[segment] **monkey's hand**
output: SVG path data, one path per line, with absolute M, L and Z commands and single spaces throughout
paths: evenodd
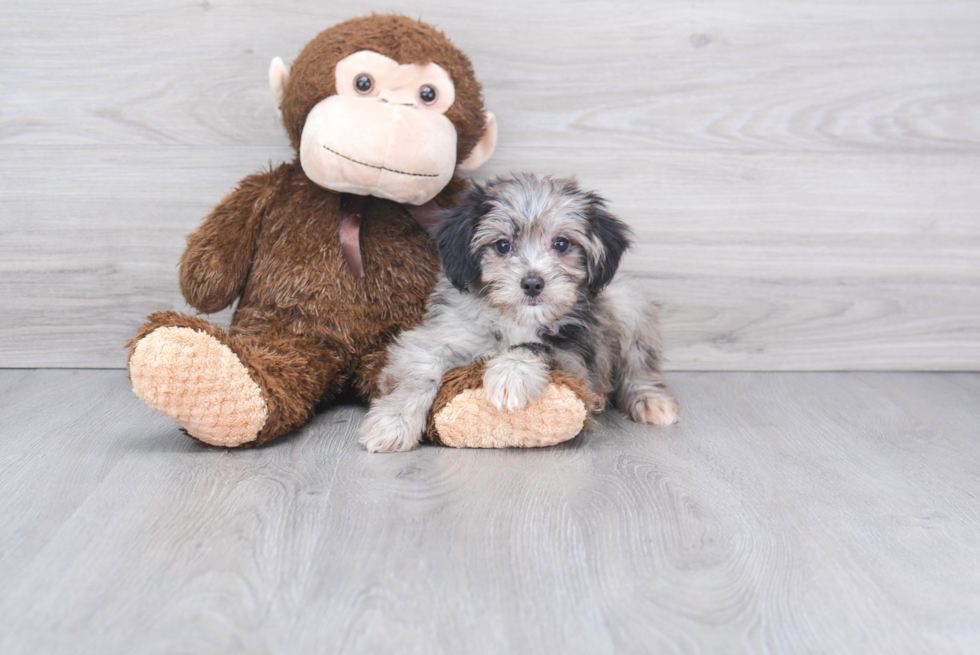
M 514 411 L 522 409 L 530 402 L 534 402 L 540 399 L 548 385 L 550 371 L 547 359 L 531 346 L 519 345 L 510 348 L 488 361 L 484 372 L 483 383 L 488 400 L 499 410 Z
M 242 292 L 248 275 L 249 265 L 259 231 L 262 215 L 275 196 L 287 172 L 288 164 L 268 172 L 249 176 L 243 179 L 238 188 L 225 198 L 187 239 L 187 247 L 180 260 L 180 286 L 186 301 L 201 312 L 212 313 L 228 307 Z

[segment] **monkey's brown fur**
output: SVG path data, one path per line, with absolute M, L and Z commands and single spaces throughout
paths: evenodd
M 298 149 L 306 117 L 317 102 L 328 96 L 336 94 L 334 70 L 337 62 L 349 55 L 362 50 L 378 52 L 403 64 L 418 64 L 437 63 L 451 76 L 455 89 L 455 101 L 445 115 L 457 129 L 457 162 L 462 162 L 470 153 L 483 135 L 485 124 L 481 84 L 477 81 L 470 60 L 440 32 L 427 24 L 398 15 L 373 15 L 341 23 L 321 33 L 307 45 L 293 65 L 289 82 L 280 105 L 282 120 L 294 148 Z
M 245 178 L 190 237 L 180 263 L 180 285 L 187 303 L 206 314 L 220 310 L 239 300 L 228 332 L 200 319 L 175 312 L 153 313 L 129 344 L 131 359 L 141 339 L 160 327 L 187 327 L 209 335 L 231 349 L 260 388 L 269 416 L 255 440 L 240 445 L 253 446 L 265 443 L 306 422 L 319 402 L 329 401 L 347 386 L 366 399 L 372 397 L 386 346 L 397 333 L 419 323 L 439 269 L 435 246 L 402 206 L 375 197 L 362 217 L 360 241 L 365 277 L 353 277 L 339 246 L 338 219 L 341 195 L 317 186 L 306 177 L 297 159 L 272 170 Z M 458 130 L 457 163 L 463 160 L 479 141 L 485 126 L 481 90 L 468 59 L 434 28 L 402 16 L 376 15 L 343 22 L 323 32 L 307 45 L 294 64 L 281 104 L 283 121 L 294 148 L 298 148 L 306 116 L 314 105 L 334 92 L 334 68 L 338 60 L 360 50 L 373 50 L 403 63 L 438 63 L 452 76 L 457 100 L 446 114 Z M 445 205 L 462 184 L 455 178 L 436 200 Z

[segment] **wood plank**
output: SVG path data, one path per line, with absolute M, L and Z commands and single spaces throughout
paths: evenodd
M 363 410 L 346 406 L 322 413 L 300 432 L 268 448 L 241 452 L 198 447 L 143 409 L 129 393 L 122 372 L 0 371 L 0 394 L 12 401 L 0 424 L 6 449 L 0 454 L 0 551 L 16 558 L 0 560 L 0 648 L 5 652 L 85 653 L 150 652 L 541 652 L 596 653 L 667 652 L 969 652 L 980 637 L 980 576 L 973 565 L 980 526 L 976 489 L 980 458 L 976 429 L 980 406 L 968 400 L 978 375 L 794 373 L 689 373 L 670 376 L 686 411 L 681 425 L 667 429 L 642 427 L 609 412 L 581 438 L 558 448 L 531 451 L 461 451 L 431 447 L 396 456 L 370 455 L 357 447 L 352 436 Z M 37 410 L 55 408 L 39 422 Z
M 569 4 L 554 0 L 531 4 L 390 0 L 384 10 L 402 11 L 435 23 L 472 57 L 491 108 L 499 114 L 502 143 L 549 148 L 565 145 L 653 149 L 923 152 L 977 151 L 980 140 L 980 41 L 980 11 L 976 3 L 923 0 L 860 3 L 767 1 L 739 5 L 592 1 Z M 0 86 L 5 93 L 0 109 L 0 143 L 42 144 L 101 144 L 278 145 L 285 142 L 265 83 L 269 61 L 276 55 L 290 61 L 317 32 L 341 20 L 364 13 L 363 3 L 299 1 L 253 4 L 200 2 L 175 5 L 157 1 L 60 3 L 12 0 L 0 6 Z
M 5 442 L 16 437 L 25 450 L 34 449 L 36 464 L 25 468 L 12 487 L 22 493 L 3 505 L 3 514 L 29 527 L 18 527 L 37 544 L 28 563 L 18 562 L 19 580 L 73 568 L 70 556 L 57 563 L 40 553 L 68 546 L 78 552 L 120 553 L 95 557 L 77 583 L 51 584 L 41 594 L 26 590 L 33 611 L 23 614 L 8 605 L 18 597 L 11 584 L 0 592 L 2 652 L 168 652 L 175 636 L 184 652 L 276 652 L 264 639 L 262 625 L 287 626 L 291 615 L 276 615 L 290 595 L 289 584 L 299 588 L 307 581 L 302 567 L 310 561 L 303 544 L 317 535 L 319 512 L 329 509 L 320 496 L 331 483 L 329 471 L 351 455 L 353 438 L 306 438 L 299 443 L 286 438 L 275 450 L 231 452 L 203 447 L 180 434 L 169 419 L 141 407 L 121 370 L 88 372 L 83 383 L 55 377 L 68 372 L 33 372 L 33 385 L 23 385 L 25 397 L 48 389 L 47 401 L 73 415 L 76 405 L 57 403 L 78 396 L 90 402 L 99 400 L 97 388 L 108 388 L 113 404 L 126 410 L 106 412 L 95 403 L 101 418 L 90 428 L 75 415 L 73 428 L 52 433 L 30 428 L 3 434 Z M 44 492 L 61 500 L 63 507 L 36 506 L 30 496 L 66 467 L 81 468 L 98 465 L 108 484 L 77 490 L 62 480 Z M 138 606 L 145 624 L 115 622 Z M 100 585 L 99 603 L 77 602 Z M 3 457 L 3 479 L 17 463 Z M 230 650 L 212 651 L 207 644 L 224 643 Z M 335 414 L 318 431 L 343 421 Z M 75 448 L 64 454 L 62 442 L 74 442 Z M 35 524 L 31 520 L 39 510 L 46 520 Z M 102 457 L 105 448 L 124 457 Z M 42 628 L 54 620 L 60 628 Z M 355 409 L 337 410 L 348 415 Z
M 4 446 L 0 462 L 0 564 L 0 579 L 8 581 L 37 554 L 99 485 L 121 458 L 145 444 L 149 435 L 173 435 L 172 421 L 135 401 L 127 377 L 119 371 L 92 371 L 66 370 L 45 372 L 0 370 L 0 394 L 3 410 L 0 420 L 0 433 Z
M 951 153 L 919 156 L 915 167 L 892 155 L 797 153 L 658 153 L 566 148 L 560 161 L 551 152 L 503 147 L 484 176 L 522 168 L 565 175 L 578 171 L 584 183 L 608 195 L 612 209 L 637 228 L 638 246 L 626 259 L 624 270 L 650 278 L 651 292 L 664 301 L 669 366 L 675 369 L 910 369 L 966 370 L 980 368 L 980 194 L 974 157 Z M 0 159 L 0 280 L 0 366 L 123 367 L 123 345 L 149 311 L 185 308 L 177 286 L 176 266 L 187 233 L 242 176 L 290 155 L 285 148 L 107 147 L 16 147 L 16 156 Z
M 668 356 L 674 369 L 888 369 L 975 370 L 980 368 L 980 294 L 978 290 L 980 134 L 980 5 L 972 2 L 755 2 L 739 6 L 630 2 L 521 5 L 519 20 L 500 20 L 508 5 L 395 1 L 389 9 L 419 15 L 441 27 L 471 56 L 502 128 L 499 152 L 481 177 L 518 169 L 576 175 L 603 192 L 637 229 L 640 243 L 625 267 L 650 279 L 652 290 L 666 302 Z M 265 75 L 271 56 L 292 57 L 319 29 L 364 11 L 359 3 L 297 0 L 265 4 L 127 2 L 41 3 L 10 0 L 0 10 L 0 187 L 0 366 L 122 367 L 124 343 L 147 312 L 182 307 L 174 269 L 185 235 L 238 179 L 264 165 L 291 156 L 267 94 Z

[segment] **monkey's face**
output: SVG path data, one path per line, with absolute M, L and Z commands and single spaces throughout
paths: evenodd
M 373 196 L 419 205 L 431 201 L 449 182 L 456 168 L 457 130 L 445 114 L 455 101 L 455 87 L 448 73 L 437 64 L 403 64 L 373 51 L 359 51 L 339 61 L 335 69 L 337 93 L 317 103 L 306 117 L 300 144 L 300 163 L 306 175 L 317 184 L 334 191 Z

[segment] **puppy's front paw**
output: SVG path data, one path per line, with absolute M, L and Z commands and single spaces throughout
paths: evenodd
M 636 392 L 631 397 L 626 408 L 630 417 L 637 422 L 663 426 L 674 424 L 679 420 L 680 407 L 678 401 L 667 391 L 647 389 Z
M 383 406 L 375 406 L 370 409 L 362 423 L 359 430 L 359 442 L 372 452 L 399 452 L 408 451 L 416 448 L 422 436 L 422 430 L 412 426 L 402 413 L 391 407 Z
M 488 362 L 483 379 L 484 389 L 490 402 L 499 410 L 514 411 L 521 409 L 529 403 L 540 399 L 548 384 L 549 378 L 549 369 L 538 357 L 524 357 L 511 352 L 505 352 Z

